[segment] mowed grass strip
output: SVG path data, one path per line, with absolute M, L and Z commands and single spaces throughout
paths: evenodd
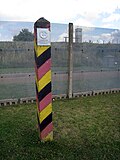
M 118 160 L 120 157 L 120 124 L 119 126 L 120 118 L 120 93 L 117 94 L 101 95 L 93 97 L 87 97 L 79 98 L 68 100 L 58 100 L 53 102 L 53 112 L 54 134 L 54 139 L 52 142 L 42 143 L 39 141 L 37 127 L 37 120 L 36 115 L 37 113 L 36 104 L 26 104 L 13 106 L 3 107 L 0 108 L 0 160 L 56 160 Z

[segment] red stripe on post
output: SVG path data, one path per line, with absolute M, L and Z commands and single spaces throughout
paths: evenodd
M 50 69 L 51 67 L 51 58 L 49 59 L 39 68 L 37 74 L 38 74 L 37 77 L 39 81 Z
M 50 93 L 46 96 L 44 96 L 46 97 L 42 99 L 39 104 L 39 111 L 41 111 L 47 106 L 51 103 L 52 103 L 52 93 Z
M 39 104 L 38 95 L 36 93 L 36 103 L 38 107 Z
M 38 70 L 35 62 L 35 71 L 36 77 L 38 80 Z
M 52 122 L 42 131 L 40 137 L 41 135 L 41 139 L 43 139 L 53 130 L 53 126 Z

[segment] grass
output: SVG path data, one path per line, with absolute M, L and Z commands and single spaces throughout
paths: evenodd
M 53 102 L 53 112 L 54 134 L 54 139 L 52 142 L 42 143 L 39 141 L 37 129 L 36 110 L 36 104 L 28 104 L 12 106 L 4 107 L 0 107 L 0 160 L 63 160 L 118 160 L 120 157 L 120 134 L 119 130 L 120 100 L 120 94 L 111 94 L 109 95 L 101 95 L 94 97 L 86 97 L 69 100 L 59 100 Z

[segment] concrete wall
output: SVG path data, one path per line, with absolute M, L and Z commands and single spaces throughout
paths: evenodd
M 33 42 L 0 42 L 0 61 L 1 65 L 0 67 L 31 67 L 33 64 L 34 55 L 33 50 Z
M 92 66 L 111 67 L 115 67 L 119 68 L 120 66 L 120 45 L 118 44 L 103 44 L 83 43 L 74 43 L 73 46 L 73 57 L 74 67 L 83 66 Z M 0 67 L 33 67 L 34 65 L 34 47 L 33 42 L 0 42 Z M 62 42 L 55 42 L 51 44 L 52 52 L 52 66 L 55 67 L 67 67 L 68 63 L 68 54 L 67 50 L 68 46 L 68 43 Z
M 77 95 L 83 92 L 88 92 L 91 94 L 95 93 L 98 90 L 104 90 L 119 89 L 120 87 L 120 45 L 116 44 L 103 44 L 81 43 L 74 43 L 73 46 L 73 95 Z M 35 92 L 34 57 L 34 47 L 33 42 L 0 42 L 0 99 L 18 98 L 29 97 L 35 97 Z M 62 42 L 51 43 L 52 57 L 52 91 L 53 95 L 63 95 L 67 96 L 68 90 L 68 43 Z

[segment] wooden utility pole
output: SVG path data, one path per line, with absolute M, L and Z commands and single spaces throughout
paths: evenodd
M 72 98 L 72 94 L 73 90 L 72 92 L 72 86 L 73 72 L 73 23 L 69 23 L 69 36 L 68 51 L 68 98 Z

